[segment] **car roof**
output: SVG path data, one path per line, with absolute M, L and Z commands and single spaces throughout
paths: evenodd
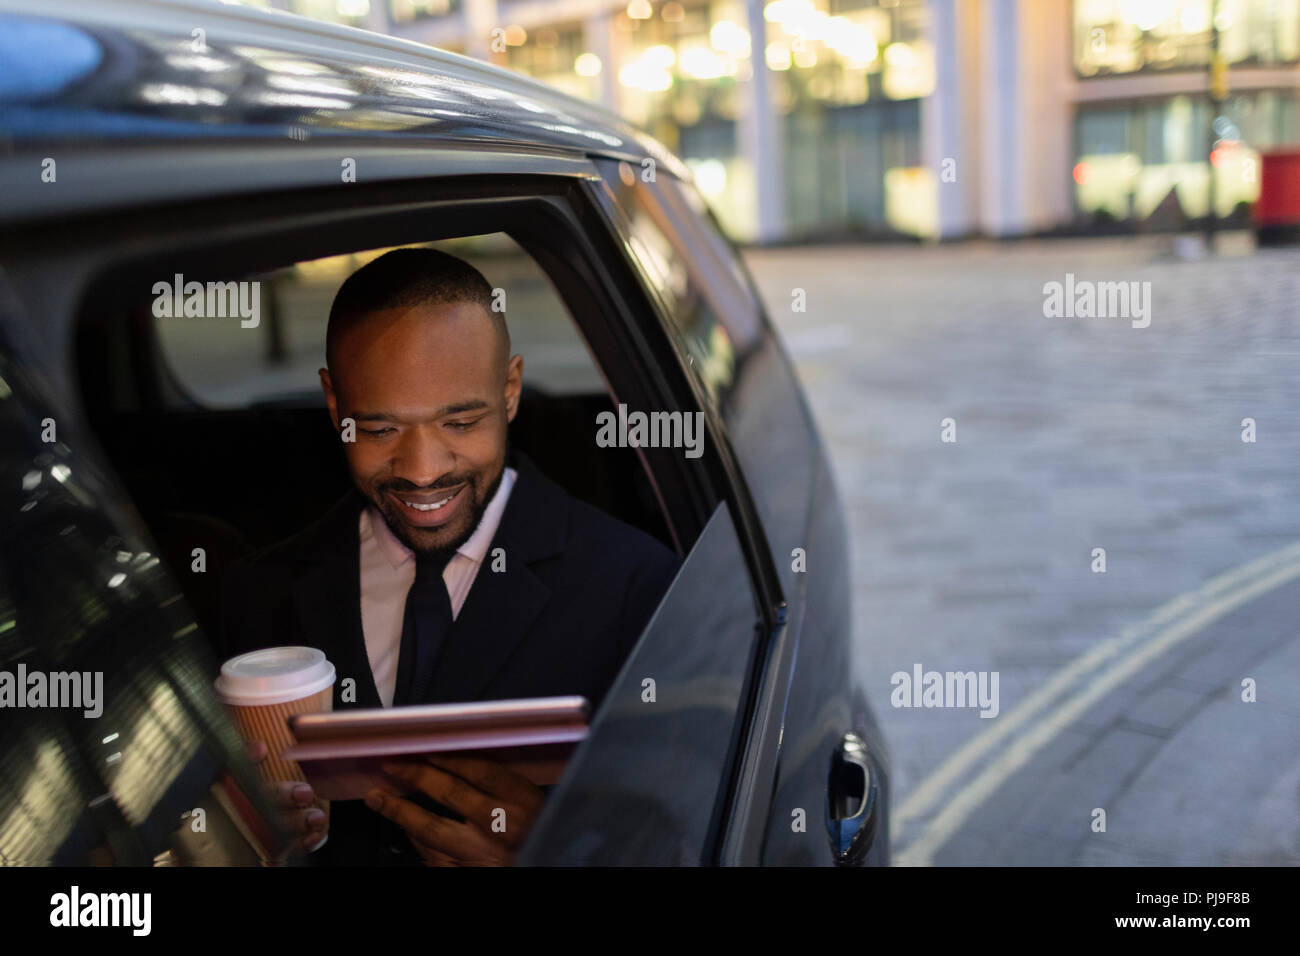
M 112 146 L 164 142 L 328 140 L 342 137 L 470 145 L 502 152 L 539 150 L 637 160 L 650 157 L 680 178 L 690 179 L 689 170 L 663 146 L 610 111 L 508 70 L 421 44 L 285 13 L 203 0 L 110 0 L 88 4 L 83 0 L 0 0 L 0 129 L 14 149 L 25 152 L 47 144 Z

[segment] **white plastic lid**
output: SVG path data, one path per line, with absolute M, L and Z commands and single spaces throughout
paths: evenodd
M 225 662 L 215 683 L 216 690 L 223 703 L 238 706 L 249 706 L 285 703 L 315 694 L 331 686 L 335 680 L 335 669 L 320 649 L 298 646 L 269 648 L 245 653 Z

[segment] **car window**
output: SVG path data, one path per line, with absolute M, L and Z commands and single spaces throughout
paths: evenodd
M 71 418 L 27 373 L 2 334 L 11 315 L 0 315 L 0 436 L 6 451 L 0 462 L 0 596 L 0 672 L 22 675 L 19 694 L 41 685 L 49 690 L 5 712 L 0 791 L 0 865 L 87 865 L 256 864 L 257 856 L 242 835 L 272 827 L 274 815 L 233 731 L 206 688 L 213 665 L 209 651 L 167 568 L 120 510 L 102 504 L 113 499 L 110 484 L 69 425 Z M 50 427 L 55 441 L 41 440 Z
M 285 403 L 321 404 L 322 400 L 317 371 L 323 363 L 326 322 L 335 291 L 351 273 L 389 250 L 380 248 L 298 263 L 269 273 L 244 277 L 261 283 L 258 323 L 232 335 L 230 323 L 196 320 L 194 316 L 153 314 L 153 322 L 163 357 L 181 391 L 206 408 L 232 408 Z M 535 261 L 504 233 L 494 233 L 426 244 L 468 261 L 501 290 L 514 351 L 524 356 L 526 382 L 551 394 L 577 394 L 604 390 L 604 383 L 565 306 Z
M 318 371 L 323 366 L 328 313 L 338 287 L 352 272 L 395 246 L 288 263 L 277 270 L 236 276 L 209 276 L 197 271 L 201 252 L 180 280 L 134 284 L 123 302 L 97 302 L 84 323 L 78 350 L 83 399 L 102 445 L 157 542 L 162 559 L 177 569 L 205 634 L 218 635 L 223 571 L 242 556 L 282 541 L 315 523 L 353 486 L 324 402 Z M 526 454 L 541 472 L 573 496 L 677 549 L 666 510 L 636 447 L 601 447 L 595 440 L 599 416 L 617 413 L 613 395 L 567 304 L 533 257 L 502 232 L 426 244 L 470 262 L 499 293 L 513 352 L 523 357 L 523 393 L 509 431 L 509 448 Z M 224 282 L 247 300 L 247 309 L 228 296 L 223 315 L 195 304 L 196 315 L 180 315 L 172 291 L 180 289 L 183 304 L 190 281 L 206 290 Z M 139 342 L 121 349 L 103 347 L 95 330 L 154 331 L 153 350 Z M 203 548 L 209 574 L 188 574 L 195 547 Z M 250 318 L 255 297 L 279 314 Z M 158 377 L 157 395 L 142 394 L 138 384 Z M 156 369 L 141 369 L 138 356 L 153 352 Z M 117 351 L 136 356 L 136 362 L 113 363 Z M 257 462 L 255 480 L 246 474 L 247 462 Z
M 690 363 L 719 407 L 728 429 L 728 437 L 751 489 L 786 595 L 797 591 L 797 555 L 806 548 L 807 510 L 791 504 L 802 500 L 813 479 L 817 453 L 810 437 L 815 431 L 791 364 L 773 336 L 764 336 L 764 312 L 746 270 L 708 212 L 707 205 L 692 186 L 662 172 L 649 180 L 628 163 L 597 163 L 628 221 L 633 253 L 649 286 L 668 290 L 661 299 L 694 360 Z
M 552 865 L 701 865 L 709 862 L 711 833 L 729 777 L 730 748 L 741 712 L 745 678 L 758 629 L 758 609 L 738 536 L 726 505 L 719 505 L 682 565 L 674 581 L 592 721 L 589 737 L 574 755 L 522 852 L 521 863 Z

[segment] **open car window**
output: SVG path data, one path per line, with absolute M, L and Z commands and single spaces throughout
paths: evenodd
M 379 248 L 295 263 L 273 272 L 249 276 L 247 281 L 259 283 L 256 317 L 246 295 L 237 328 L 229 321 L 153 312 L 153 323 L 163 360 L 183 395 L 206 408 L 235 408 L 277 404 L 322 405 L 323 401 L 317 373 L 323 363 L 326 321 L 334 295 L 346 277 L 390 249 Z M 606 388 L 595 363 L 563 303 L 536 262 L 503 232 L 435 242 L 426 245 L 466 260 L 491 280 L 508 319 L 513 350 L 525 357 L 525 382 L 550 395 L 599 393 Z
M 324 365 L 326 323 L 334 295 L 348 275 L 393 247 L 378 247 L 330 257 L 298 260 L 276 269 L 234 275 L 190 272 L 119 301 L 100 303 L 83 330 L 78 351 L 84 400 L 101 442 L 169 564 L 176 571 L 204 631 L 219 634 L 222 572 L 241 557 L 290 537 L 325 515 L 352 484 L 325 406 L 318 371 Z M 542 473 L 576 497 L 674 547 L 663 506 L 635 448 L 599 448 L 595 441 L 597 415 L 617 408 L 609 384 L 564 300 L 537 262 L 506 233 L 497 232 L 426 243 L 469 262 L 486 277 L 506 317 L 512 353 L 523 356 L 523 395 L 509 431 L 510 446 L 527 454 Z M 191 574 L 195 547 L 204 549 L 205 574 Z

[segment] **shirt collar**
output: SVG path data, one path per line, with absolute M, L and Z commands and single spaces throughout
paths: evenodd
M 478 526 L 473 533 L 457 550 L 457 554 L 464 556 L 479 565 L 485 556 L 495 534 L 517 476 L 515 469 L 506 466 L 496 492 L 484 512 Z M 386 521 L 373 505 L 369 505 L 366 509 L 369 526 L 385 558 L 395 570 L 414 558 L 414 553 L 393 534 Z

